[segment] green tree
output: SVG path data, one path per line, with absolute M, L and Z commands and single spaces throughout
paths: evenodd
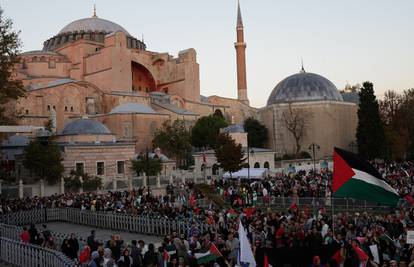
M 5 104 L 12 100 L 16 100 L 20 97 L 24 96 L 25 90 L 21 81 L 14 79 L 15 64 L 19 62 L 18 56 L 20 51 L 19 49 L 21 44 L 19 37 L 19 32 L 12 29 L 13 23 L 11 20 L 3 16 L 3 10 L 0 9 L 0 89 L 0 124 L 9 124 L 13 123 L 15 114 L 11 114 L 11 112 L 6 112 Z
M 38 180 L 42 179 L 50 184 L 54 184 L 59 181 L 62 176 L 64 169 L 62 162 L 63 159 L 59 148 L 57 144 L 52 139 L 48 138 L 44 140 L 38 138 L 33 140 L 25 147 L 24 152 L 24 156 L 23 163 L 24 167 L 28 169 L 34 175 L 33 179 Z
M 251 117 L 248 117 L 244 122 L 244 130 L 247 132 L 248 136 L 248 142 L 250 147 L 264 148 L 265 143 L 267 142 L 268 136 L 268 131 L 266 127 L 257 120 Z
M 156 131 L 154 138 L 152 142 L 154 148 L 158 147 L 170 157 L 175 158 L 178 166 L 182 166 L 186 158 L 186 156 L 191 149 L 191 136 L 190 131 L 186 128 L 184 120 L 175 120 L 174 122 L 168 121 L 164 122 L 161 128 Z
M 243 167 L 245 159 L 241 144 L 236 144 L 235 140 L 231 138 L 228 134 L 222 133 L 217 136 L 217 141 L 215 149 L 215 156 L 220 168 L 227 172 L 227 171 L 231 173 L 239 171 Z
M 214 148 L 216 143 L 216 138 L 219 133 L 220 129 L 226 127 L 228 124 L 222 116 L 216 115 L 212 115 L 206 116 L 199 118 L 194 126 L 191 130 L 191 142 L 194 147 L 206 149 L 207 148 Z
M 158 175 L 161 171 L 162 169 L 161 160 L 157 158 L 151 158 L 148 156 L 148 152 L 139 155 L 136 160 L 132 160 L 132 164 L 131 168 L 137 175 L 138 176 L 145 174 L 144 173 L 149 176 L 151 176 Z
M 45 129 L 51 133 L 53 133 L 53 127 L 54 129 L 53 125 L 53 121 L 50 119 L 47 120 L 49 121 L 46 121 L 44 125 Z
M 374 93 L 373 84 L 370 82 L 364 82 L 359 92 L 359 96 L 360 100 L 358 112 L 358 123 L 356 136 L 358 147 L 358 152 L 364 157 L 368 159 L 383 158 L 387 158 L 387 150 L 384 129 L 380 116 L 378 102 Z
M 401 106 L 397 112 L 394 118 L 393 127 L 397 135 L 401 135 L 395 137 L 396 144 L 406 147 L 406 158 L 414 159 L 414 89 L 410 89 L 404 91 L 402 95 L 403 100 Z M 404 136 L 406 138 L 404 141 Z M 404 142 L 401 144 L 399 143 Z
M 406 103 L 410 109 L 411 104 L 409 104 L 410 100 L 409 101 L 410 97 L 405 98 L 403 94 L 400 94 L 395 91 L 390 90 L 390 91 L 385 92 L 383 99 L 379 101 L 379 107 L 381 119 L 383 123 L 386 140 L 388 141 L 388 146 L 391 159 L 405 159 L 407 156 L 407 150 L 409 147 L 409 127 L 406 127 L 410 124 L 407 120 L 407 116 L 405 109 Z
M 92 176 L 87 173 L 81 172 L 82 171 L 71 170 L 70 175 L 64 179 L 65 184 L 65 188 L 70 189 L 68 190 L 73 191 L 77 192 L 81 187 L 84 191 L 95 191 L 99 188 L 102 187 L 102 178 L 101 178 L 97 176 Z

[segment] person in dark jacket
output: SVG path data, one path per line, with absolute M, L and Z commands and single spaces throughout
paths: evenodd
M 144 267 L 153 267 L 157 266 L 158 262 L 158 259 L 157 254 L 154 249 L 154 244 L 150 243 L 148 247 L 148 251 L 145 253 L 144 258 Z
M 136 240 L 132 240 L 131 243 L 131 251 L 130 256 L 132 257 L 133 261 L 132 267 L 142 267 L 143 265 L 142 250 L 137 246 L 137 242 Z
M 98 243 L 96 241 L 95 230 L 91 230 L 91 234 L 92 235 L 88 236 L 87 241 L 87 245 L 90 247 L 91 251 L 96 251 L 98 248 Z
M 40 240 L 38 232 L 34 224 L 31 224 L 29 229 L 28 231 L 30 235 L 30 243 L 32 244 L 39 245 L 39 238 Z
M 78 257 L 79 245 L 79 244 L 78 240 L 72 232 L 68 241 L 69 243 L 69 249 L 70 249 L 68 257 L 72 259 L 76 259 Z

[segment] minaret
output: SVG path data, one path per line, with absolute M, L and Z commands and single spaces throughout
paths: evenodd
M 244 41 L 244 30 L 241 12 L 240 6 L 240 2 L 238 2 L 237 27 L 236 25 L 237 35 L 237 41 L 235 44 L 236 53 L 237 67 L 237 80 L 238 96 L 238 100 L 248 105 L 249 105 L 249 101 L 247 95 L 247 90 L 246 67 L 246 63 L 245 54 L 246 44 Z
M 94 4 L 93 14 L 92 18 L 97 18 L 96 11 L 96 5 Z

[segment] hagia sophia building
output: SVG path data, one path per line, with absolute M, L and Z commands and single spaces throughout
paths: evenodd
M 97 157 L 101 156 L 105 165 L 110 161 L 127 161 L 150 146 L 155 132 L 166 120 L 183 119 L 190 128 L 199 117 L 213 114 L 218 108 L 228 121 L 234 124 L 240 124 L 248 117 L 256 117 L 269 129 L 268 149 L 279 155 L 295 153 L 295 139 L 286 126 L 286 115 L 289 110 L 306 115 L 306 130 L 300 144 L 305 151 L 311 143 L 316 143 L 320 146 L 319 157 L 331 156 L 334 145 L 347 149 L 350 143 L 354 141 L 357 123 L 357 104 L 345 101 L 334 84 L 322 76 L 301 70 L 278 83 L 270 94 L 266 107 L 258 109 L 249 106 L 249 95 L 254 93 L 248 89 L 245 54 L 246 48 L 240 4 L 237 11 L 236 40 L 235 44 L 237 68 L 237 100 L 216 96 L 204 97 L 200 93 L 199 67 L 196 50 L 192 48 L 183 50 L 175 57 L 169 54 L 150 51 L 143 40 L 139 40 L 117 23 L 98 17 L 95 11 L 92 17 L 76 20 L 63 27 L 58 33 L 44 42 L 42 50 L 25 52 L 20 55 L 20 63 L 16 66 L 17 76 L 27 89 L 27 95 L 13 104 L 13 109 L 20 114 L 18 124 L 23 125 L 43 126 L 52 118 L 59 142 L 65 145 L 65 168 L 76 168 L 80 162 L 84 168 L 96 169 Z M 104 174 L 111 177 L 118 175 L 116 163 L 110 163 L 116 167 Z M 130 170 L 122 166 L 125 170 L 122 176 Z

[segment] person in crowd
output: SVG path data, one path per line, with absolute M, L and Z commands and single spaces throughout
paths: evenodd
M 96 251 L 98 248 L 98 243 L 96 239 L 96 232 L 95 230 L 91 230 L 91 232 L 90 236 L 87 237 L 87 245 L 90 247 L 91 251 Z
M 30 243 L 31 237 L 31 236 L 27 228 L 28 227 L 23 227 L 23 231 L 21 232 L 20 237 L 21 242 L 26 243 Z
M 68 246 L 69 253 L 68 257 L 71 259 L 76 259 L 78 255 L 79 249 L 79 242 L 77 238 L 75 237 L 74 233 L 71 233 L 70 236 L 69 240 L 68 238 L 68 242 L 69 248 Z
M 109 248 L 105 248 L 104 251 L 104 253 L 102 265 L 104 267 L 116 267 L 114 259 L 112 257 L 112 253 L 110 249 Z
M 42 227 L 43 228 L 42 231 L 43 239 L 46 240 L 44 241 L 49 240 L 50 236 L 51 238 L 51 233 L 49 229 L 48 229 L 46 224 L 43 224 Z
M 138 244 L 136 240 L 132 240 L 131 243 L 131 251 L 130 255 L 132 259 L 132 267 L 141 267 L 143 264 L 143 260 L 142 251 L 140 247 L 138 247 Z
M 133 260 L 129 253 L 129 252 L 128 248 L 124 248 L 120 257 L 118 261 L 117 260 L 118 267 L 132 267 L 133 265 Z
M 158 266 L 158 260 L 157 253 L 155 250 L 154 244 L 150 243 L 148 246 L 148 251 L 145 253 L 144 258 L 144 267 L 154 267 Z
M 40 239 L 39 234 L 34 224 L 31 224 L 29 229 L 28 231 L 30 235 L 30 243 L 36 245 L 40 245 L 41 243 L 40 244 Z
M 91 250 L 89 246 L 85 246 L 81 252 L 79 256 L 79 262 L 81 265 L 82 266 L 86 266 L 90 261 L 91 254 Z
M 98 251 L 93 251 L 91 254 L 91 256 L 87 265 L 87 267 L 97 267 L 101 266 L 100 259 L 100 257 Z

